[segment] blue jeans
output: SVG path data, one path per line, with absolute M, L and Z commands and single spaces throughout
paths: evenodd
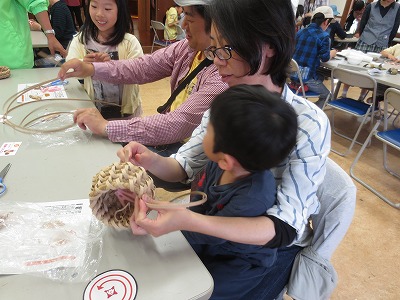
M 321 108 L 322 108 L 323 105 L 330 92 L 327 87 L 323 84 L 323 77 L 318 75 L 316 75 L 317 79 L 313 78 L 304 83 L 309 87 L 309 90 L 319 94 L 319 99 L 315 104 Z
M 210 300 L 245 300 L 249 299 L 250 300 L 273 300 L 279 295 L 286 285 L 288 283 L 291 271 L 296 255 L 302 248 L 298 246 L 291 246 L 278 249 L 277 258 L 274 265 L 269 268 L 262 279 L 256 278 L 254 282 L 255 287 L 250 290 L 242 290 L 240 282 L 228 282 L 223 279 L 227 277 L 227 274 L 220 274 L 221 278 L 214 278 L 215 284 L 215 288 Z

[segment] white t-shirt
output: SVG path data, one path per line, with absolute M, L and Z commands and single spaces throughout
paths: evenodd
M 123 85 L 119 85 L 97 80 L 93 80 L 93 84 L 95 100 L 105 101 L 109 103 L 114 103 L 120 105 L 122 104 L 122 97 Z M 112 60 L 119 60 L 119 54 L 118 56 L 117 46 L 104 45 L 96 42 L 92 40 L 89 40 L 86 47 L 88 53 L 95 52 L 104 52 L 109 54 Z M 99 109 L 106 104 L 96 102 L 96 107 Z

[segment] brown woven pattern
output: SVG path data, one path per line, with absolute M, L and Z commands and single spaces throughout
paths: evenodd
M 0 66 L 0 79 L 4 79 L 10 77 L 10 70 L 9 68 L 4 66 Z
M 103 169 L 93 178 L 91 190 L 89 196 L 91 209 L 95 217 L 107 225 L 119 228 L 129 227 L 129 217 L 133 214 L 134 206 L 132 202 L 123 207 L 114 192 L 118 189 L 128 190 L 134 193 L 137 198 L 141 198 L 145 193 L 153 199 L 155 194 L 155 187 L 152 179 L 142 167 L 136 166 L 129 162 L 125 163 L 115 163 Z

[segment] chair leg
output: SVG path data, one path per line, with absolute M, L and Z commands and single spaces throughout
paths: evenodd
M 329 94 L 328 95 L 324 102 L 322 109 L 323 111 L 325 109 L 326 105 L 330 100 L 331 96 L 331 93 Z
M 394 171 L 390 168 L 389 167 L 387 161 L 387 144 L 385 143 L 383 143 L 383 164 L 386 171 L 393 176 L 399 179 L 400 179 L 400 175 Z
M 355 144 L 363 145 L 359 141 L 358 143 L 357 139 L 360 132 L 366 120 L 369 115 L 370 111 L 370 109 L 369 108 L 367 112 L 364 116 L 359 127 L 358 128 L 353 138 L 354 139 L 352 139 L 345 135 L 338 132 L 334 126 L 334 109 L 332 112 L 332 129 L 334 133 L 341 137 L 350 141 L 352 142 L 345 152 L 340 152 L 336 150 L 332 149 L 330 150 L 333 152 L 343 157 L 347 156 L 350 152 Z M 366 146 L 369 146 L 369 142 L 368 145 Z
M 371 141 L 372 137 L 376 131 L 380 124 L 380 121 L 378 121 L 373 128 L 361 148 L 351 165 L 350 168 L 350 176 L 381 199 L 388 204 L 393 207 L 397 209 L 400 209 L 400 203 L 395 203 L 393 202 L 375 189 L 371 186 L 369 185 L 354 174 L 354 169 L 357 163 L 367 146 Z M 384 151 L 384 155 L 385 157 L 385 152 Z

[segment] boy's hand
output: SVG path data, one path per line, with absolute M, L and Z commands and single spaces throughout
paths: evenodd
M 147 170 L 152 166 L 156 166 L 156 161 L 159 155 L 155 153 L 150 150 L 145 146 L 137 142 L 131 142 L 124 147 L 120 149 L 117 153 L 117 155 L 123 163 L 128 161 L 136 165 L 141 166 Z
M 183 226 L 191 217 L 191 211 L 185 208 L 177 208 L 169 210 L 159 210 L 156 219 L 149 219 L 147 213 L 148 209 L 146 203 L 152 200 L 152 199 L 145 195 L 142 199 L 135 200 L 135 209 L 133 214 L 130 220 L 131 227 L 133 234 L 138 235 L 150 234 L 153 236 L 157 237 L 174 231 L 183 230 Z

